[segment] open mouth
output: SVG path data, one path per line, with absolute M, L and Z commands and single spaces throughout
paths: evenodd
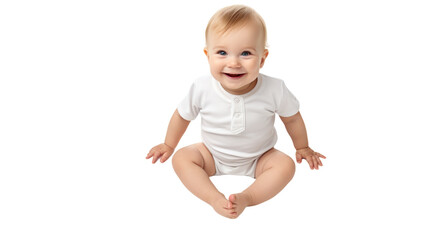
M 223 73 L 226 75 L 231 78 L 239 78 L 245 75 L 244 73 L 240 74 L 235 74 L 227 73 Z

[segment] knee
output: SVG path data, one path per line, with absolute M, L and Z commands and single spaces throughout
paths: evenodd
M 194 149 L 190 146 L 189 146 L 178 150 L 173 156 L 172 160 L 172 164 L 174 169 L 177 169 L 187 164 L 194 164 L 201 165 L 201 163 L 199 163 L 197 154 Z
M 172 164 L 174 169 L 177 169 L 183 162 L 186 158 L 183 156 L 187 155 L 185 154 L 186 150 L 185 151 L 183 147 L 182 149 L 180 149 L 173 155 L 172 160 Z
M 283 174 L 283 175 L 288 176 L 291 178 L 294 176 L 296 170 L 296 166 L 293 159 L 290 157 L 286 155 L 282 158 L 282 159 L 279 164 L 279 170 L 280 168 Z

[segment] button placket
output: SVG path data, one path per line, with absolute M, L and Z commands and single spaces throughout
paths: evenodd
M 241 97 L 234 97 L 232 101 L 232 107 L 231 126 L 231 131 L 236 134 L 237 134 L 245 130 L 245 118 L 244 103 L 244 99 Z

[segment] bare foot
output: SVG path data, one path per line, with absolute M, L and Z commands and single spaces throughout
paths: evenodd
M 237 218 L 244 210 L 250 203 L 250 198 L 247 194 L 243 193 L 238 193 L 240 194 L 233 194 L 229 196 L 229 201 L 228 208 L 232 209 L 233 211 L 232 216 L 233 214 L 233 218 Z
M 221 196 L 215 200 L 210 204 L 214 209 L 217 213 L 225 217 L 230 218 L 235 218 L 235 215 L 233 214 L 234 210 L 230 207 L 228 207 L 232 205 L 223 195 Z

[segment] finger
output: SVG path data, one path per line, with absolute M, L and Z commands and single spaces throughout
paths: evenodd
M 168 161 L 168 159 L 170 156 L 171 155 L 167 152 L 163 154 L 160 160 L 161 163 L 164 163 L 167 159 Z
M 317 157 L 316 156 L 312 156 L 313 162 L 314 165 L 316 170 L 320 169 L 319 168 L 319 164 L 317 160 Z
M 318 164 L 321 166 L 323 166 L 323 164 L 319 157 L 317 157 Z
M 310 169 L 313 169 L 313 163 L 310 157 L 307 159 L 306 159 L 310 167 Z
M 146 159 L 148 159 L 152 157 L 154 152 L 154 148 L 152 148 L 149 152 L 146 157 Z
M 160 161 L 162 163 L 164 163 L 167 159 L 166 154 L 168 153 L 165 153 L 161 156 Z
M 317 152 L 316 151 L 317 156 L 322 158 L 325 159 L 327 158 L 323 155 Z
M 311 163 L 311 168 L 312 170 L 315 169 L 316 166 L 315 165 L 313 161 L 313 160 L 312 156 L 309 156 L 308 158 L 308 162 Z
M 296 154 L 296 159 L 299 164 L 302 162 L 302 158 L 301 154 L 297 153 Z
M 315 164 L 313 156 L 310 156 L 309 159 L 312 163 L 313 169 L 317 169 L 317 165 Z
M 153 156 L 152 164 L 153 163 L 157 163 L 156 162 L 159 158 L 161 154 L 159 152 L 155 152 Z

